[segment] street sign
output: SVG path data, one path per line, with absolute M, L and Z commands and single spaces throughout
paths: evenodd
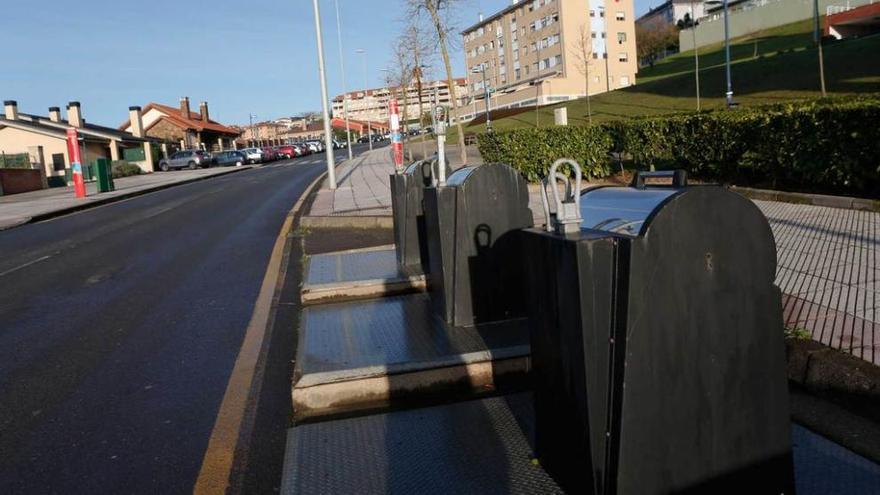
M 392 99 L 390 102 L 390 122 L 393 152 L 395 169 L 398 174 L 403 172 L 403 157 L 402 138 L 400 130 L 399 107 L 396 99 Z

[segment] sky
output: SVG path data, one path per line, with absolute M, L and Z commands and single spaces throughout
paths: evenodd
M 259 121 L 322 109 L 312 0 L 79 0 L 41 0 L 4 2 L 4 62 L 0 74 L 0 100 L 17 100 L 21 112 L 46 115 L 49 106 L 63 107 L 70 101 L 81 101 L 84 118 L 93 123 L 115 126 L 126 121 L 129 106 L 156 102 L 177 106 L 180 96 L 189 96 L 193 108 L 201 101 L 208 101 L 211 118 L 226 124 L 245 124 L 253 113 Z M 338 0 L 341 17 L 346 81 L 349 90 L 383 85 L 383 68 L 390 64 L 390 47 L 404 25 L 403 0 Z M 320 0 L 329 98 L 343 92 L 334 0 Z M 462 0 L 451 21 L 457 29 L 475 23 L 479 12 L 489 15 L 510 4 L 508 0 Z M 637 15 L 662 2 L 658 0 L 634 0 Z M 463 58 L 458 50 L 452 53 L 454 67 L 463 75 Z M 366 56 L 355 53 L 356 48 L 366 50 Z M 443 76 L 438 69 L 432 76 Z

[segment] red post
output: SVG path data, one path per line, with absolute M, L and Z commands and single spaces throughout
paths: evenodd
M 72 176 L 74 184 L 75 195 L 78 199 L 86 197 L 86 190 L 83 177 L 82 166 L 82 161 L 77 130 L 75 128 L 67 129 L 67 142 L 69 157 L 71 162 Z
M 398 174 L 403 172 L 403 150 L 402 137 L 400 131 L 399 111 L 398 104 L 396 99 L 390 99 L 390 121 L 392 140 L 392 144 L 395 168 Z

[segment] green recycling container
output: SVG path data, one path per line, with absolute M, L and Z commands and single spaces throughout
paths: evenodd
M 112 176 L 112 171 L 111 162 L 105 158 L 99 158 L 94 163 L 93 171 L 95 172 L 97 183 L 98 192 L 109 192 L 114 190 L 114 184 Z

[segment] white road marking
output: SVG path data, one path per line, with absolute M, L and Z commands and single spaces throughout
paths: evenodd
M 24 268 L 43 261 L 47 259 L 51 258 L 51 255 L 47 255 L 34 260 L 28 262 L 16 267 L 0 273 L 0 277 L 2 277 Z

